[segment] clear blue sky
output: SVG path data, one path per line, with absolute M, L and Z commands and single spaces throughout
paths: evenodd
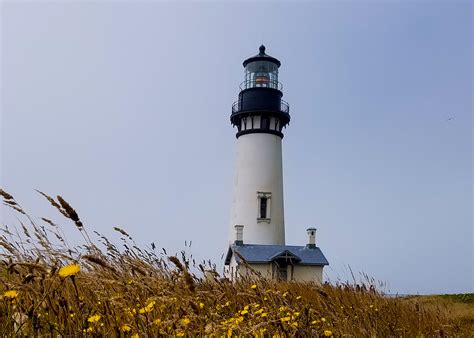
M 317 242 L 331 263 L 325 274 L 330 280 L 351 278 L 348 267 L 388 283 L 389 291 L 405 293 L 473 292 L 472 139 L 472 3 L 459 1 L 311 2 L 286 3 L 214 2 L 175 3 L 155 2 L 3 2 L 1 6 L 1 186 L 14 195 L 33 215 L 62 219 L 33 189 L 63 195 L 77 210 L 87 226 L 116 239 L 112 226 L 120 226 L 130 232 L 141 246 L 153 241 L 172 252 L 183 250 L 185 239 L 194 241 L 190 250 L 197 258 L 210 258 L 219 263 L 227 240 L 234 169 L 235 133 L 229 122 L 231 106 L 238 94 L 238 85 L 243 79 L 242 59 L 257 53 L 262 38 L 269 54 L 281 59 L 280 80 L 284 86 L 284 99 L 290 103 L 292 120 L 283 140 L 286 235 L 288 244 L 305 244 L 307 226 L 318 227 Z M 64 220 L 64 227 L 72 241 L 78 235 L 73 226 Z M 2 223 L 16 222 L 10 212 L 3 212 Z

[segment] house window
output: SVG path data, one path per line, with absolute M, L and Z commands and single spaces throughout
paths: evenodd
M 258 222 L 265 222 L 269 223 L 270 222 L 271 214 L 271 193 L 267 192 L 257 192 L 257 199 L 258 203 L 257 208 L 258 206 L 257 218 Z

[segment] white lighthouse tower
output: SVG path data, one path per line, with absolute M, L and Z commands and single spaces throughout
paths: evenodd
M 282 129 L 290 122 L 289 108 L 288 104 L 282 100 L 282 87 L 278 80 L 278 70 L 281 64 L 279 60 L 270 56 L 265 53 L 265 48 L 262 44 L 257 55 L 246 59 L 243 63 L 245 70 L 245 79 L 240 86 L 239 99 L 233 104 L 231 119 L 232 124 L 237 127 L 237 156 L 231 216 L 230 242 L 234 240 L 234 225 L 245 225 L 244 241 L 258 244 L 270 244 L 285 245 L 282 155 Z
M 233 197 L 231 212 L 229 246 L 225 261 L 225 276 L 233 281 L 243 274 L 256 272 L 263 277 L 302 281 L 323 282 L 323 267 L 329 264 L 316 243 L 316 228 L 307 228 L 308 242 L 305 246 L 289 246 L 285 244 L 284 200 L 283 189 L 282 149 L 283 129 L 290 123 L 289 106 L 282 98 L 282 87 L 278 79 L 278 71 L 281 64 L 279 60 L 266 54 L 262 44 L 258 54 L 245 60 L 243 64 L 245 71 L 245 80 L 241 83 L 238 99 L 233 105 L 230 119 L 233 126 L 237 128 L 236 139 L 237 155 Z

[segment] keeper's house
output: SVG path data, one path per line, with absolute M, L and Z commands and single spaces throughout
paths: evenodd
M 228 268 L 227 273 L 227 277 L 232 280 L 236 280 L 240 275 L 256 273 L 263 277 L 283 280 L 322 283 L 323 279 L 323 267 L 329 264 L 321 250 L 316 246 L 315 241 L 316 228 L 311 228 L 307 229 L 308 237 L 308 244 L 304 246 L 274 245 L 243 244 L 243 226 L 235 226 L 237 239 L 229 247 L 225 261 L 225 264 Z

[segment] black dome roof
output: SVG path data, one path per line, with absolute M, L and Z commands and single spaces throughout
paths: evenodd
M 265 51 L 265 46 L 262 44 L 259 48 L 259 54 L 256 55 L 247 59 L 242 63 L 245 68 L 247 64 L 251 62 L 258 61 L 266 61 L 274 63 L 275 63 L 279 68 L 281 64 L 279 60 L 273 57 L 266 54 Z

